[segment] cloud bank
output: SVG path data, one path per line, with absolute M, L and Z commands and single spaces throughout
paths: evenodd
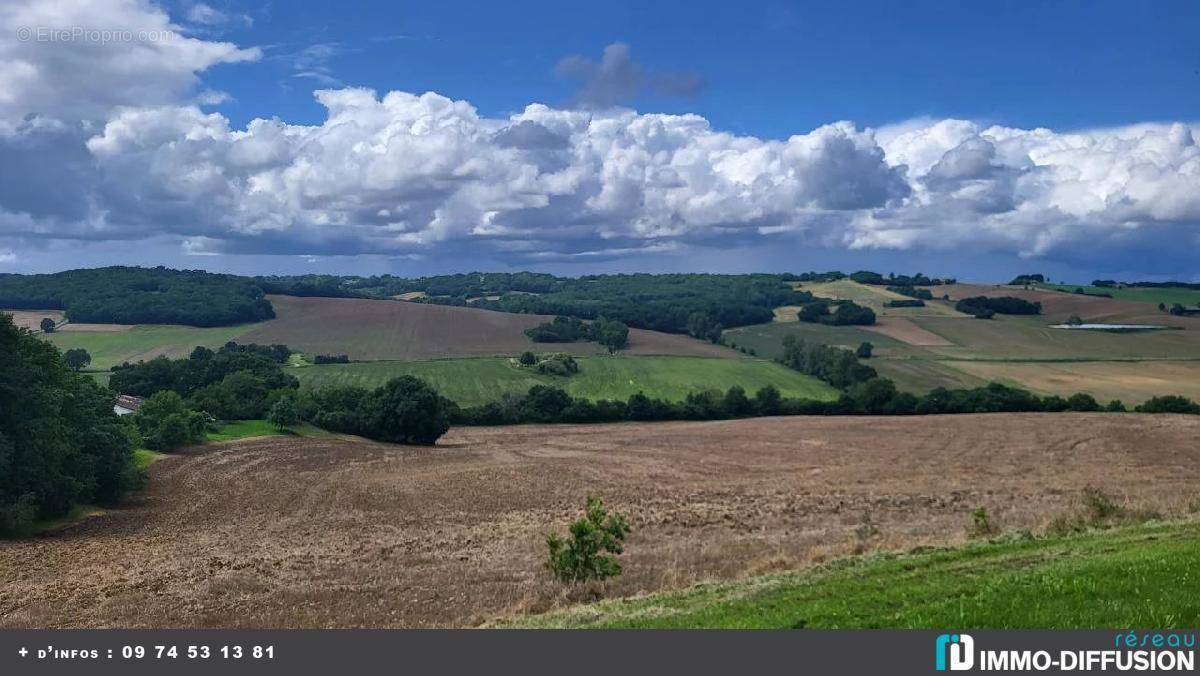
M 108 0 L 75 5 L 82 17 L 40 14 L 43 3 L 19 2 L 0 12 L 0 167 L 0 251 L 15 252 L 65 241 L 169 239 L 191 254 L 378 254 L 453 259 L 469 251 L 519 265 L 542 261 L 579 261 L 778 242 L 778 246 L 1013 254 L 1093 269 L 1140 270 L 1153 275 L 1192 270 L 1200 233 L 1200 156 L 1193 123 L 1160 123 L 1068 132 L 989 126 L 966 120 L 917 120 L 873 130 L 842 120 L 777 141 L 721 132 L 701 116 L 648 114 L 609 105 L 648 80 L 619 49 L 598 63 L 576 58 L 567 69 L 583 80 L 589 107 L 562 109 L 535 103 L 508 117 L 483 117 L 470 103 L 428 93 L 339 88 L 314 92 L 328 116 L 319 126 L 258 119 L 241 128 L 191 102 L 203 71 L 215 64 L 254 60 L 258 51 L 187 37 L 158 10 L 134 1 Z M 150 44 L 41 44 L 14 40 L 19 26 L 98 22 L 102 19 L 174 32 L 175 38 Z

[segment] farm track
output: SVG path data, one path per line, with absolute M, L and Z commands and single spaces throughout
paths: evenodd
M 598 596 L 626 595 L 792 567 L 867 549 L 897 549 L 962 541 L 973 509 L 982 505 L 1004 529 L 1037 528 L 1074 507 L 1082 488 L 1094 485 L 1130 505 L 1181 514 L 1200 489 L 1200 420 L 1194 417 L 1103 414 L 1004 414 L 919 417 L 772 418 L 723 422 L 458 428 L 433 448 L 391 446 L 354 439 L 261 438 L 211 445 L 171 456 L 153 465 L 150 487 L 127 506 L 32 540 L 0 542 L 0 627 L 380 627 L 469 626 L 499 616 L 537 611 Z M 576 517 L 589 493 L 630 516 L 634 529 L 623 560 L 627 573 L 613 581 L 568 591 L 550 581 L 541 566 L 544 534 Z

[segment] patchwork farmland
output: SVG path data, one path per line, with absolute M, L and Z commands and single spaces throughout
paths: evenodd
M 779 357 L 784 336 L 795 335 L 803 340 L 853 349 L 864 341 L 876 347 L 870 365 L 902 389 L 920 394 L 937 387 L 970 389 L 994 380 L 1045 394 L 1069 395 L 1082 390 L 1102 400 L 1119 399 L 1131 405 L 1161 394 L 1197 395 L 1194 377 L 1200 367 L 1200 318 L 1172 316 L 1141 300 L 1099 298 L 1050 290 L 1003 285 L 957 284 L 929 287 L 936 297 L 923 308 L 887 308 L 882 305 L 890 291 L 845 280 L 819 284 L 805 284 L 801 287 L 870 305 L 880 313 L 875 326 L 834 326 L 797 322 L 794 313 L 783 313 L 772 323 L 726 330 L 725 341 L 752 349 L 762 357 Z M 1003 316 L 983 321 L 953 311 L 953 301 L 976 295 L 1017 297 L 1042 303 L 1043 314 L 1034 316 Z M 1068 331 L 1051 326 L 1074 315 L 1087 321 L 1144 323 L 1167 326 L 1165 330 L 1138 332 Z M 948 294 L 950 301 L 936 299 Z

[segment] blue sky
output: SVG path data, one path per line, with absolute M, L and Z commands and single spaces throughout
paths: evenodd
M 422 274 L 480 269 L 537 269 L 566 274 L 642 270 L 746 271 L 868 268 L 992 280 L 1037 270 L 1073 282 L 1099 277 L 1200 280 L 1193 258 L 1200 239 L 1200 5 L 1196 2 L 470 2 L 249 2 L 218 0 L 7 0 L 0 17 L 0 166 L 24 168 L 0 175 L 0 271 L 29 272 L 118 263 L 254 272 L 382 272 Z M 132 40 L 42 40 L 42 31 L 72 28 L 126 30 Z
M 319 81 L 294 77 L 305 49 L 327 44 L 329 56 L 321 63 L 342 83 L 380 90 L 436 91 L 452 98 L 469 100 L 486 115 L 504 115 L 534 101 L 555 105 L 570 102 L 572 83 L 554 75 L 556 62 L 570 54 L 597 55 L 610 42 L 628 43 L 640 64 L 664 70 L 698 72 L 708 83 L 702 91 L 688 98 L 639 96 L 628 103 L 643 111 L 701 113 L 719 128 L 762 137 L 783 138 L 838 119 L 876 126 L 917 117 L 974 119 L 1020 127 L 1078 128 L 1160 120 L 1195 119 L 1200 104 L 1200 2 L 936 2 L 742 3 L 691 1 L 575 3 L 553 2 L 489 3 L 446 1 L 432 2 L 359 2 L 234 3 L 223 8 L 252 16 L 253 26 L 228 31 L 223 38 L 265 47 L 266 59 L 251 67 L 222 65 L 203 77 L 206 83 L 232 94 L 238 102 L 222 107 L 236 123 L 275 115 L 294 122 L 319 123 L 325 112 L 310 96 Z

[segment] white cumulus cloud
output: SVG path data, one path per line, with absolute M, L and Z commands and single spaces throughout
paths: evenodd
M 600 94 L 586 96 L 599 108 L 557 108 L 535 103 L 507 117 L 482 116 L 471 103 L 439 95 L 342 87 L 315 92 L 327 115 L 320 124 L 298 125 L 277 119 L 257 119 L 237 128 L 224 115 L 198 107 L 222 102 L 220 94 L 203 90 L 198 76 L 212 65 L 257 59 L 257 49 L 183 36 L 162 10 L 135 0 L 50 3 L 21 0 L 0 7 L 0 164 L 23 168 L 0 179 L 0 243 L 6 251 L 73 241 L 173 241 L 188 254 L 254 253 L 326 256 L 370 253 L 455 263 L 467 253 L 512 262 L 591 261 L 639 255 L 678 255 L 692 249 L 764 244 L 945 252 L 1000 253 L 1088 267 L 1161 273 L 1194 270 L 1194 250 L 1200 242 L 1200 160 L 1195 125 L 1179 122 L 1067 131 L 986 126 L 970 120 L 917 119 L 873 130 L 841 120 L 776 141 L 714 129 L 702 116 L 650 114 L 608 105 L 663 78 L 635 67 L 624 48 L 610 49 L 601 63 L 575 57 L 565 69 Z M 46 45 L 15 40 L 18 26 L 118 26 L 166 31 L 171 39 L 146 43 Z M 326 73 L 331 47 L 306 55 L 309 71 Z M 217 18 L 194 5 L 192 21 Z

